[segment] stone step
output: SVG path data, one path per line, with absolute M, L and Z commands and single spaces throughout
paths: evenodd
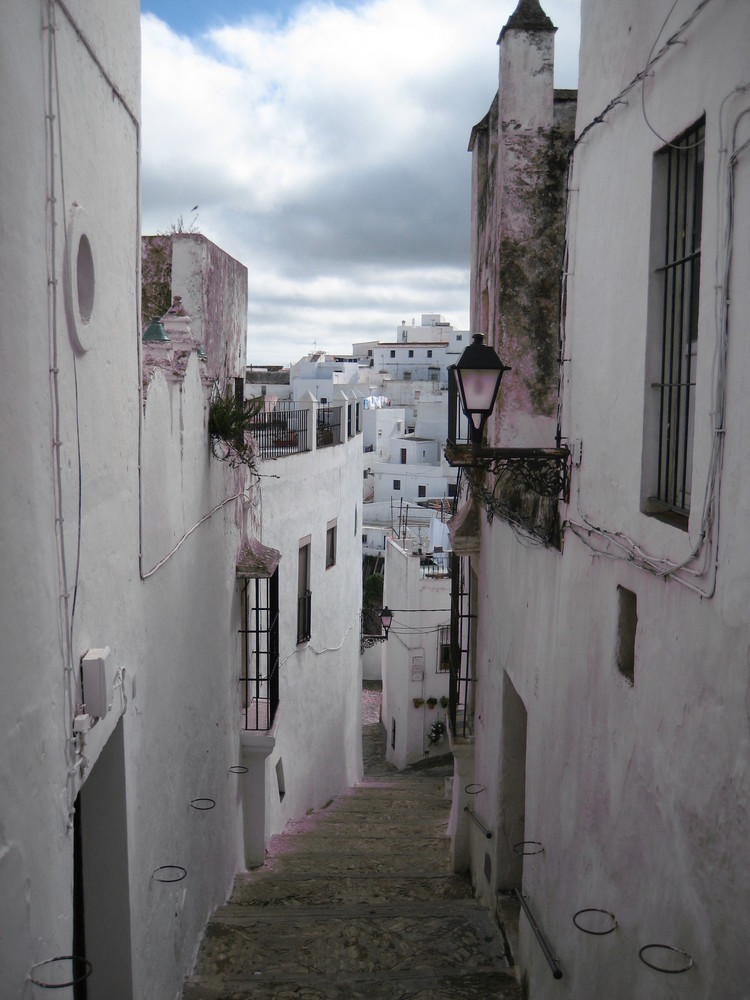
M 385 730 L 363 727 L 367 777 L 339 798 L 288 825 L 282 834 L 272 837 L 263 867 L 237 876 L 230 901 L 215 912 L 206 928 L 194 973 L 184 984 L 183 1000 L 489 1000 L 521 1000 L 521 988 L 506 966 L 504 941 L 493 915 L 475 901 L 469 879 L 450 870 L 450 843 L 446 831 L 450 810 L 443 775 L 425 772 L 400 775 L 384 763 Z
M 458 973 L 437 968 L 418 976 L 373 973 L 363 977 L 330 976 L 321 984 L 317 976 L 287 978 L 256 976 L 252 983 L 205 978 L 188 980 L 182 1000 L 303 1000 L 416 1000 L 521 1000 L 522 994 L 517 982 L 504 971 L 496 970 L 479 973 Z
M 280 905 L 287 906 L 304 906 L 314 904 L 335 905 L 356 902 L 365 902 L 376 904 L 395 899 L 404 901 L 438 899 L 464 899 L 473 897 L 470 881 L 464 875 L 442 874 L 383 874 L 339 876 L 333 879 L 318 875 L 306 875 L 298 873 L 275 873 L 272 879 L 245 881 L 237 880 L 230 901 L 231 905 L 247 907 Z
M 207 928 L 201 951 L 201 974 L 211 979 L 221 975 L 226 981 L 252 982 L 257 976 L 293 979 L 314 974 L 325 981 L 336 976 L 354 977 L 397 972 L 415 978 L 434 973 L 434 969 L 457 973 L 505 970 L 503 942 L 489 913 L 483 908 L 463 902 L 444 903 L 349 907 L 308 907 L 300 911 L 279 907 L 268 913 L 238 914 L 236 906 L 224 919 L 212 919 Z

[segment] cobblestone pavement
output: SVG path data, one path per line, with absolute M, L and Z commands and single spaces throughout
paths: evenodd
M 378 721 L 380 697 L 378 691 L 363 691 L 363 725 L 364 781 L 323 809 L 287 826 L 283 834 L 272 838 L 265 866 L 237 877 L 230 901 L 214 913 L 207 926 L 194 973 L 186 983 L 182 1000 L 486 1000 L 520 1000 L 520 989 L 504 963 L 502 938 L 491 914 L 475 902 L 468 880 L 451 872 L 446 827 L 451 803 L 445 796 L 445 770 L 398 774 L 385 760 L 386 733 Z

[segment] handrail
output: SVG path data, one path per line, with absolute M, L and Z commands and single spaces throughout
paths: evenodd
M 465 805 L 464 810 L 469 816 L 469 817 L 485 835 L 487 839 L 492 839 L 492 833 L 483 824 L 471 809 Z
M 554 978 L 559 980 L 564 976 L 556 958 L 552 954 L 549 945 L 540 929 L 526 900 L 520 889 L 515 889 L 514 892 L 520 903 L 525 913 L 545 957 L 552 971 Z

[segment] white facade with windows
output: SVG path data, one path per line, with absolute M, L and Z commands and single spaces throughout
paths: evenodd
M 361 669 L 359 659 L 360 615 L 362 604 L 362 456 L 361 435 L 353 434 L 338 444 L 267 460 L 261 463 L 262 484 L 262 542 L 279 551 L 279 606 L 287 611 L 279 625 L 279 718 L 265 741 L 268 755 L 264 762 L 266 806 L 265 838 L 282 831 L 286 822 L 318 807 L 360 779 L 362 770 L 361 737 Z
M 387 733 L 386 758 L 400 769 L 429 757 L 447 753 L 449 748 L 445 724 L 449 681 L 447 646 L 449 642 L 450 605 L 449 553 L 427 554 L 427 544 L 422 552 L 416 547 L 388 538 L 386 543 L 384 602 L 394 612 L 387 642 L 381 643 L 383 692 L 382 721 Z
M 461 751 L 478 789 L 471 807 L 493 834 L 491 841 L 456 812 L 456 843 L 463 843 L 478 893 L 490 903 L 502 889 L 522 889 L 560 964 L 562 979 L 556 981 L 523 915 L 517 959 L 534 997 L 622 1000 L 658 996 L 697 1000 L 712 996 L 745 997 L 750 980 L 748 826 L 750 775 L 748 652 L 750 648 L 750 543 L 747 536 L 750 341 L 744 333 L 750 306 L 750 148 L 749 6 L 732 0 L 652 5 L 594 0 L 583 7 L 576 141 L 567 186 L 560 432 L 571 453 L 569 502 L 560 501 L 562 551 L 536 544 L 499 514 L 489 525 L 483 513 L 472 559 L 476 694 L 475 735 Z M 532 104 L 543 74 L 524 92 L 524 72 L 553 37 L 537 20 L 501 35 L 502 85 L 519 95 L 518 123 L 551 106 L 552 80 Z M 488 443 L 502 447 L 514 425 L 513 362 Z M 539 8 L 523 0 L 517 11 Z M 584 930 L 612 930 L 602 937 Z

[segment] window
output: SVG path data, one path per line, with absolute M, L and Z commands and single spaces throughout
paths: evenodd
M 456 497 L 457 493 L 457 483 L 448 483 L 448 497 Z
M 260 578 L 246 578 L 242 580 L 241 610 L 242 666 L 240 680 L 242 694 L 243 730 L 267 731 L 272 727 L 279 700 L 279 645 L 278 628 L 279 624 L 278 569 L 271 576 Z
M 310 579 L 310 544 L 309 536 L 300 542 L 298 569 L 298 601 L 297 624 L 297 644 L 308 641 L 311 636 L 311 602 Z
M 390 356 L 391 358 L 395 358 L 396 354 L 395 349 L 391 349 L 393 350 L 390 350 Z
M 409 349 L 408 353 L 408 357 L 411 358 L 413 358 L 414 357 L 414 353 L 413 349 Z
M 438 634 L 438 653 L 437 668 L 438 672 L 446 672 L 450 670 L 450 625 L 440 626 Z
M 655 156 L 652 211 L 652 279 L 649 312 L 648 393 L 644 426 L 644 511 L 660 515 L 686 530 L 690 507 L 698 327 L 705 124 L 702 120 Z
M 408 381 L 412 380 L 411 379 L 412 375 L 411 371 L 404 371 L 403 374 L 403 380 Z
M 401 481 L 398 479 L 394 479 L 393 482 L 393 489 L 395 490 L 399 490 L 400 492 L 401 486 Z
M 422 485 L 418 485 L 418 497 L 421 498 L 425 498 L 426 496 L 426 486 Z
M 428 359 L 432 358 L 433 354 L 432 350 L 428 348 L 427 353 L 427 357 Z
M 336 564 L 336 554 L 337 528 L 335 523 L 328 524 L 326 538 L 326 570 Z
M 407 464 L 407 448 L 400 448 L 400 464 Z
M 368 357 L 372 357 L 373 355 L 373 351 L 372 349 L 368 349 L 367 354 Z

